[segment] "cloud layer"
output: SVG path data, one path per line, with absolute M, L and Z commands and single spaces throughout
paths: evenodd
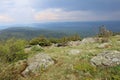
M 53 0 L 0 0 L 0 6 L 1 4 L 0 11 L 0 23 L 6 22 L 6 23 L 10 22 L 19 23 L 30 23 L 39 22 L 62 21 L 97 21 L 114 20 L 120 20 L 120 8 L 119 10 L 120 5 L 118 5 L 120 2 L 119 0 L 105 0 L 107 1 L 101 0 L 92 0 L 88 1 L 80 0 L 69 0 L 69 2 L 66 0 L 59 0 L 61 1 Z
M 4 23 L 9 22 L 14 22 L 14 19 L 6 15 L 0 15 L 0 22 Z
M 116 17 L 120 16 L 120 12 L 112 12 L 110 15 L 106 13 L 102 14 L 96 13 L 92 11 L 84 11 L 80 10 L 76 11 L 67 11 L 57 8 L 59 9 L 55 9 L 49 8 L 51 9 L 48 9 L 41 11 L 37 13 L 36 12 L 35 19 L 35 20 L 40 21 L 97 21 L 112 20 L 117 20 L 118 19 L 119 21 L 119 18 Z

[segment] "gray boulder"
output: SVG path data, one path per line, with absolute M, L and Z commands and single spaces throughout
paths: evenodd
M 91 59 L 91 61 L 90 61 L 92 65 L 99 66 L 115 66 L 120 64 L 120 52 L 118 51 L 106 51 L 104 52 L 99 54 Z
M 51 57 L 46 54 L 42 53 L 40 53 L 30 58 L 28 58 L 27 62 L 28 66 L 27 67 L 22 73 L 22 75 L 27 76 L 29 76 L 30 72 L 31 73 L 35 75 L 41 74 L 40 73 L 41 69 L 45 69 L 49 66 L 54 64 L 54 62 Z

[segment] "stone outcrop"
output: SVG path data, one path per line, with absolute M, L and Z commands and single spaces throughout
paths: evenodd
M 91 61 L 92 65 L 99 66 L 113 66 L 120 65 L 120 52 L 118 51 L 107 51 L 103 52 L 92 58 Z

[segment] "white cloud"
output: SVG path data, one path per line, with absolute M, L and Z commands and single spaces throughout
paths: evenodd
M 92 11 L 79 11 L 81 10 L 75 11 L 67 11 L 57 8 L 59 9 L 55 9 L 49 8 L 51 9 L 47 9 L 39 12 L 35 14 L 35 20 L 38 21 L 95 21 L 110 20 L 114 20 L 118 19 L 118 15 L 119 17 L 120 15 L 117 11 L 117 13 L 115 12 L 108 14 L 104 14 L 96 13 Z
M 5 22 L 13 22 L 14 20 L 14 19 L 7 15 L 0 15 L 0 22 L 4 23 Z
M 32 6 L 34 3 L 35 5 L 34 0 L 0 0 L 0 14 L 6 14 L 4 15 L 0 15 L 0 22 L 7 22 L 24 23 L 40 22 L 45 21 L 43 22 L 52 21 L 95 21 L 112 20 L 120 20 L 120 11 L 116 12 L 112 12 L 108 14 L 108 12 L 102 12 L 105 14 L 98 13 L 94 11 L 88 11 L 90 10 L 86 11 L 82 10 L 71 11 L 67 11 L 63 9 L 59 8 L 51 8 L 43 10 L 43 9 L 38 11 L 38 9 L 32 7 Z M 43 5 L 45 4 L 42 4 L 42 0 L 41 3 L 41 5 Z
M 32 5 L 31 0 L 0 0 L 0 6 L 1 4 L 0 10 L 0 14 L 8 14 L 6 15 L 10 16 L 15 19 L 15 21 L 14 19 L 15 23 L 26 23 L 33 22 L 34 18 L 33 20 L 34 10 L 31 5 L 31 3 Z

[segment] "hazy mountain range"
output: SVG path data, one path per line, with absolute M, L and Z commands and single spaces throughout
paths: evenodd
M 17 25 L 19 24 L 8 26 L 10 25 L 3 27 L 5 29 L 1 29 L 3 28 L 1 26 L 0 35 L 0 39 L 7 39 L 12 37 L 19 38 L 27 39 L 31 39 L 35 37 L 37 37 L 41 35 L 43 35 L 47 37 L 58 37 L 56 38 L 62 37 L 68 35 L 74 34 L 78 34 L 82 37 L 84 37 L 93 36 L 97 34 L 99 30 L 99 28 L 101 25 L 105 25 L 107 28 L 108 29 L 114 32 L 120 32 L 120 21 L 107 21 L 103 22 L 61 22 L 57 23 L 59 22 L 47 23 L 38 23 L 23 25 Z

